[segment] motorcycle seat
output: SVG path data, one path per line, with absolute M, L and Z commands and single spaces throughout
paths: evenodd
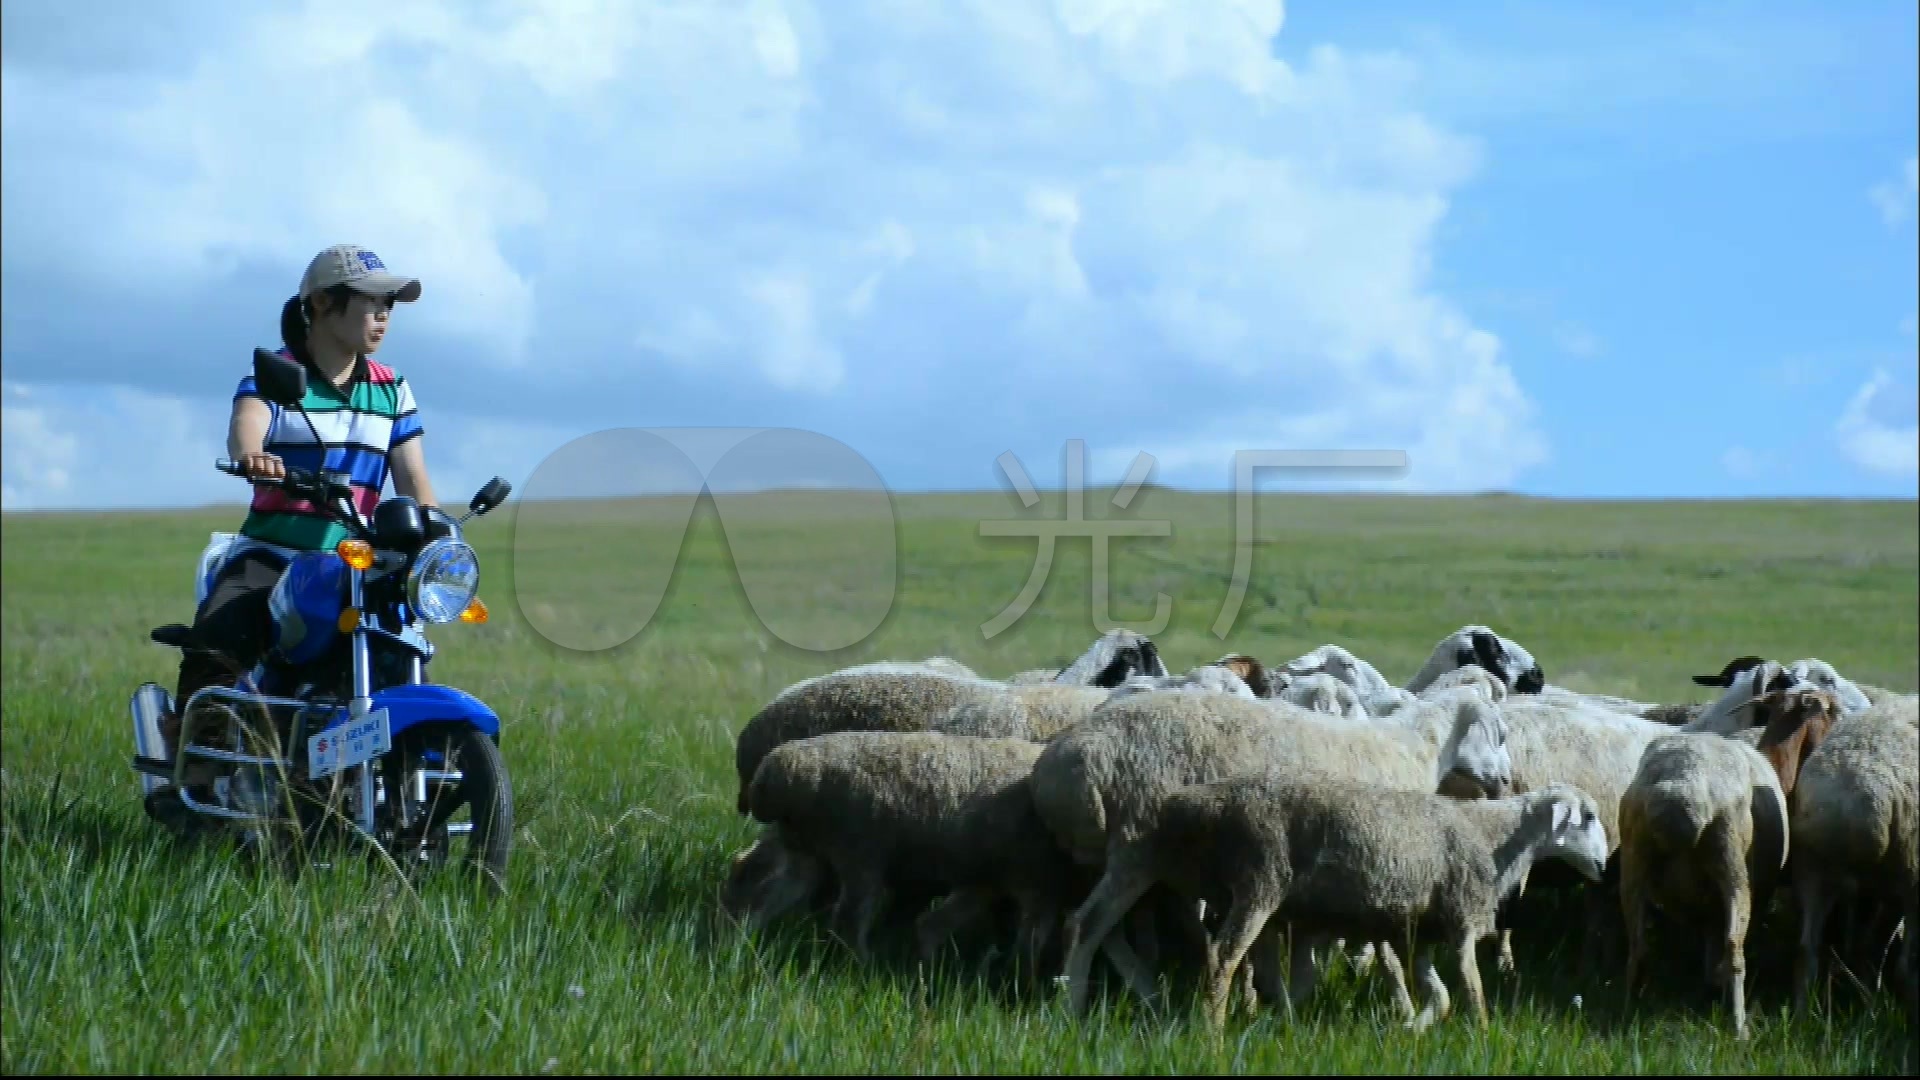
M 175 623 L 156 627 L 150 633 L 151 640 L 160 645 L 178 648 L 186 648 L 190 641 L 191 628 L 184 624 Z

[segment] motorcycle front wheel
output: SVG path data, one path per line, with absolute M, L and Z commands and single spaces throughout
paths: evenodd
M 392 856 L 404 866 L 438 870 L 458 851 L 457 863 L 465 870 L 479 872 L 490 893 L 503 893 L 513 838 L 513 809 L 511 787 L 503 758 L 496 743 L 483 732 L 466 727 L 410 730 L 398 737 L 388 760 L 399 767 L 389 772 L 387 805 Z

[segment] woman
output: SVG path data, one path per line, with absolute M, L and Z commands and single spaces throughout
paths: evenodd
M 372 360 L 386 332 L 394 302 L 415 302 L 422 291 L 419 280 L 390 273 L 375 254 L 356 245 L 335 245 L 317 254 L 307 268 L 298 292 L 285 303 L 281 317 L 282 353 L 307 367 L 309 384 L 302 405 L 315 431 L 298 414 L 269 403 L 258 394 L 251 374 L 241 379 L 234 398 L 227 441 L 228 454 L 256 481 L 284 478 L 287 464 L 312 470 L 333 469 L 351 474 L 357 510 L 369 514 L 378 502 L 390 470 L 396 492 L 427 506 L 437 506 L 421 449 L 422 428 L 410 386 L 393 369 Z M 173 707 L 183 710 L 194 691 L 211 684 L 232 685 L 260 660 L 272 628 L 267 599 L 293 553 L 331 549 L 349 533 L 312 504 L 289 497 L 274 484 L 256 484 L 248 515 L 193 621 L 190 647 L 183 650 Z M 148 812 L 158 818 L 180 801 L 171 784 L 159 786 L 147 799 Z M 179 717 L 165 714 L 160 725 L 169 761 L 178 751 Z

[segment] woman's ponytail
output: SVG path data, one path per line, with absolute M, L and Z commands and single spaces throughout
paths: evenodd
M 311 359 L 308 347 L 308 327 L 301 296 L 294 295 L 283 306 L 280 323 L 280 329 L 284 345 L 295 360 L 303 364 L 311 364 Z

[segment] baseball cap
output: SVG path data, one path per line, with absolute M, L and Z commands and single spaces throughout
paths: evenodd
M 360 292 L 370 295 L 383 296 L 392 294 L 399 303 L 416 301 L 422 292 L 420 280 L 390 273 L 381 259 L 372 251 L 353 243 L 330 246 L 314 257 L 307 268 L 300 287 L 300 296 L 306 297 L 319 290 L 338 285 L 347 285 Z

